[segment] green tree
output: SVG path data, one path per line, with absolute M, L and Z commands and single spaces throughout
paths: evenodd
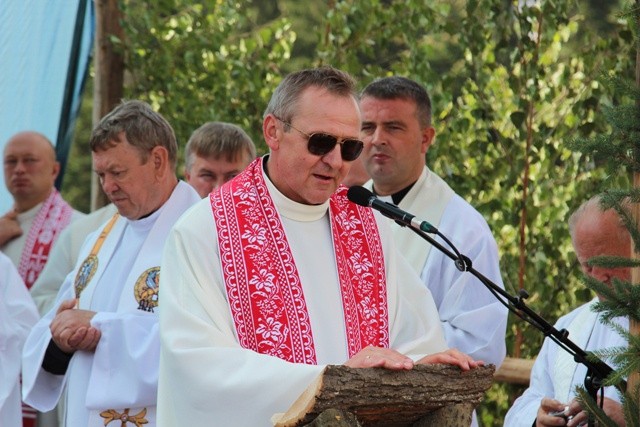
M 603 208 L 616 210 L 629 231 L 633 244 L 633 253 L 626 257 L 598 256 L 587 261 L 592 265 L 608 268 L 625 267 L 640 268 L 640 232 L 639 227 L 640 177 L 640 73 L 640 4 L 637 0 L 634 6 L 629 6 L 623 16 L 629 23 L 629 27 L 632 31 L 636 56 L 634 80 L 631 74 L 605 73 L 603 79 L 619 94 L 618 101 L 606 106 L 603 111 L 611 128 L 610 132 L 590 138 L 577 138 L 571 147 L 582 153 L 600 159 L 608 174 L 607 187 L 601 197 Z M 605 321 L 628 341 L 626 347 L 605 349 L 594 353 L 600 358 L 612 364 L 617 369 L 604 381 L 608 385 L 619 385 L 622 380 L 629 379 L 629 386 L 621 395 L 626 426 L 640 426 L 640 382 L 640 340 L 637 329 L 628 331 L 616 326 L 612 319 L 616 317 L 627 317 L 631 324 L 640 324 L 640 288 L 637 283 L 638 277 L 633 275 L 630 282 L 614 279 L 611 286 L 587 276 L 583 277 L 586 285 L 603 297 L 595 307 Z M 604 412 L 586 390 L 582 389 L 579 394 L 592 418 L 600 425 L 612 426 L 616 425 Z M 614 180 L 618 177 L 629 178 L 627 185 L 621 186 Z
M 123 6 L 124 20 L 123 24 L 127 37 L 122 43 L 130 78 L 125 90 L 128 97 L 146 100 L 172 123 L 180 145 L 184 145 L 192 132 L 204 122 L 214 120 L 233 122 L 244 128 L 260 147 L 261 140 L 261 118 L 269 95 L 281 79 L 283 66 L 290 58 L 295 35 L 287 18 L 279 18 L 252 28 L 241 4 L 233 1 L 195 2 L 188 0 L 166 0 L 161 2 L 125 2 Z

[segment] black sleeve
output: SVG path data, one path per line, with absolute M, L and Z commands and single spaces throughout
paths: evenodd
M 59 348 L 51 338 L 49 343 L 41 366 L 46 371 L 55 375 L 64 375 L 66 372 L 72 357 L 74 353 L 66 353 Z

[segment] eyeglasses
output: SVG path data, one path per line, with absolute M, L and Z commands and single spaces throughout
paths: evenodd
M 307 148 L 310 153 L 315 155 L 322 156 L 331 152 L 337 144 L 340 144 L 340 148 L 341 156 L 344 161 L 352 161 L 358 158 L 363 149 L 364 143 L 360 140 L 349 138 L 341 139 L 331 134 L 319 132 L 318 133 L 308 134 L 298 129 L 274 115 L 276 119 L 285 125 L 289 126 L 307 138 L 308 142 Z

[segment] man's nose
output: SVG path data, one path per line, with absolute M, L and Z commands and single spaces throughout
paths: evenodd
M 596 266 L 592 266 L 594 267 L 591 267 L 591 271 L 589 273 L 592 277 L 600 281 L 608 284 L 611 277 L 611 273 L 609 269 L 604 268 Z
M 326 154 L 322 156 L 322 160 L 333 168 L 336 169 L 341 167 L 343 160 L 341 154 L 341 144 L 337 144 L 331 151 Z
M 109 194 L 114 192 L 118 190 L 118 186 L 113 178 L 107 177 L 109 176 L 104 176 L 101 181 L 102 181 L 102 187 L 105 193 Z
M 373 145 L 385 145 L 387 142 L 386 136 L 382 129 L 379 127 L 375 129 L 375 131 L 370 134 L 369 138 L 370 138 L 369 142 Z
M 27 168 L 27 164 L 26 162 L 22 160 L 18 160 L 14 168 L 14 173 L 21 173 L 25 172 Z
M 221 187 L 224 183 L 225 181 L 222 179 L 217 179 L 212 182 L 212 186 L 211 191 L 214 191 Z

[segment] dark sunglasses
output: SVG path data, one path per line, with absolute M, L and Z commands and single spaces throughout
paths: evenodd
M 353 161 L 359 157 L 363 149 L 364 143 L 360 140 L 348 138 L 344 139 L 341 139 L 331 134 L 319 132 L 319 133 L 308 134 L 298 129 L 274 115 L 275 118 L 285 125 L 292 128 L 307 138 L 308 140 L 307 148 L 310 153 L 315 155 L 322 156 L 331 152 L 337 144 L 340 144 L 340 148 L 341 156 L 344 161 Z

